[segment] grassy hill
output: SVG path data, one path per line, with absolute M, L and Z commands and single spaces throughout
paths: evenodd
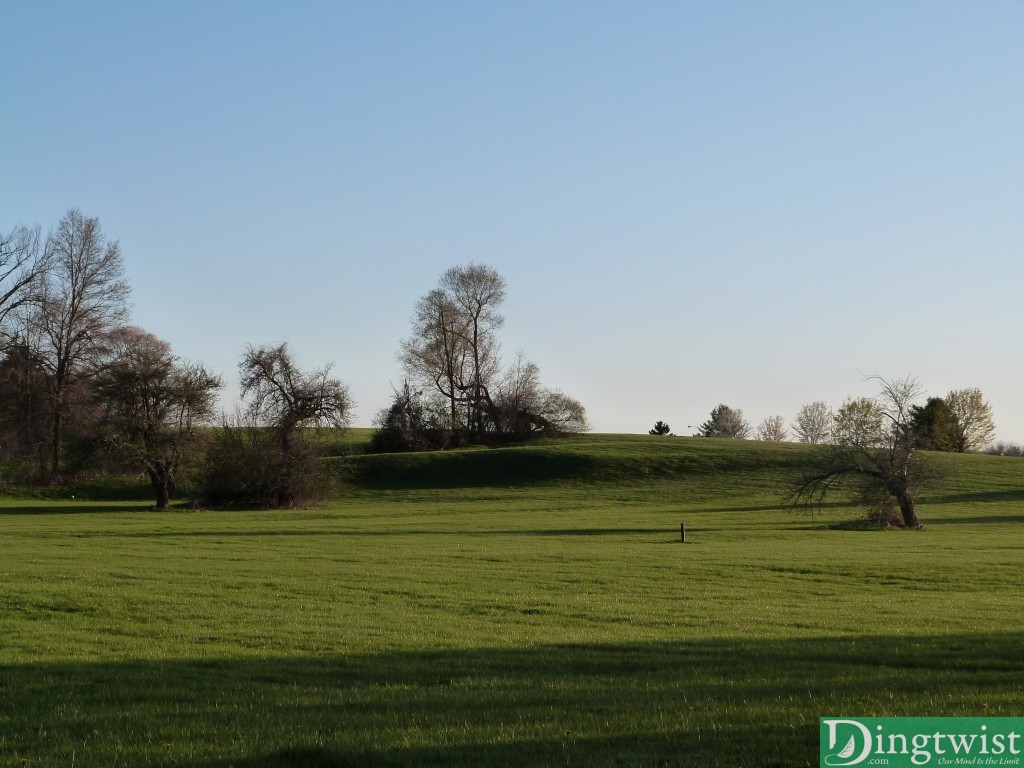
M 474 489 L 507 488 L 543 490 L 550 494 L 561 488 L 575 496 L 589 492 L 603 496 L 646 489 L 656 493 L 674 493 L 690 502 L 714 502 L 733 497 L 762 497 L 779 508 L 789 482 L 799 474 L 815 445 L 717 439 L 597 434 L 490 449 L 404 454 L 360 454 L 347 459 L 342 473 L 351 487 L 365 492 L 431 490 L 470 492 Z M 1017 457 L 932 453 L 932 458 L 949 469 L 949 477 L 937 487 L 929 489 L 922 498 L 923 507 L 942 504 L 1024 500 L 1024 462 Z M 842 504 L 832 504 L 848 511 L 852 508 Z
M 500 448 L 428 453 L 363 455 L 355 457 L 352 478 L 356 485 L 368 488 L 429 488 L 502 487 L 560 483 L 576 487 L 591 484 L 614 485 L 663 480 L 690 484 L 696 490 L 717 493 L 732 487 L 727 478 L 739 479 L 744 490 L 751 486 L 777 482 L 781 473 L 792 471 L 807 447 L 795 444 L 768 444 L 743 441 L 618 435 L 586 435 L 568 439 L 551 439 Z
M 760 766 L 817 765 L 818 717 L 859 715 L 1019 715 L 1024 705 L 1020 585 L 1024 576 L 1024 459 L 960 456 L 958 475 L 922 503 L 923 532 L 832 530 L 828 525 L 859 513 L 839 502 L 813 517 L 786 509 L 777 493 L 808 447 L 682 438 L 591 435 L 514 447 L 419 455 L 356 456 L 347 465 L 345 494 L 322 509 L 264 512 L 154 511 L 139 502 L 0 501 L 0 765 L 265 766 L 417 765 Z M 679 521 L 687 524 L 688 544 L 679 543 Z

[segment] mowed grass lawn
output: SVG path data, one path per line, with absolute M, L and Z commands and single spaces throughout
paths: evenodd
M 382 765 L 779 766 L 818 765 L 818 717 L 931 715 L 1020 716 L 1024 711 L 1024 459 L 964 456 L 958 476 L 922 503 L 923 532 L 835 530 L 829 524 L 855 516 L 853 508 L 832 505 L 813 517 L 789 511 L 778 492 L 806 447 L 728 441 L 599 435 L 520 448 L 411 456 L 363 456 L 349 462 L 347 492 L 323 509 L 266 512 L 152 511 L 142 502 L 0 500 L 0 766 L 378 766 Z M 679 522 L 686 521 L 688 544 L 680 543 Z

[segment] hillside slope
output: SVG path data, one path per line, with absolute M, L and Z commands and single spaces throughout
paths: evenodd
M 383 491 L 546 487 L 604 494 L 612 490 L 651 487 L 685 493 L 691 499 L 711 499 L 725 496 L 773 493 L 780 496 L 817 447 L 803 444 L 716 439 L 597 434 L 491 449 L 474 449 L 406 454 L 370 454 L 348 458 L 346 471 L 349 486 L 366 491 Z M 923 502 L 1024 500 L 1024 459 L 973 454 L 933 454 L 934 459 L 950 468 L 950 478 L 922 498 Z

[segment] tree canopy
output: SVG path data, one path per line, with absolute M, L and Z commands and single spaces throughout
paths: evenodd
M 724 404 L 720 404 L 711 411 L 709 420 L 703 423 L 699 428 L 699 434 L 704 437 L 713 437 L 739 439 L 745 439 L 749 437 L 751 431 L 750 424 L 745 420 L 742 410 L 732 408 Z
M 101 366 L 93 384 L 94 396 L 105 413 L 101 426 L 103 439 L 145 470 L 155 491 L 157 508 L 167 508 L 175 480 L 183 468 L 197 461 L 199 447 L 213 418 L 216 395 L 222 384 L 221 380 L 200 365 L 185 363 L 172 354 L 170 344 L 136 327 L 122 327 L 111 334 L 108 360 Z

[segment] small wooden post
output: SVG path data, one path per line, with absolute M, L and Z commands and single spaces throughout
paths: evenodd
M 680 526 L 681 542 L 686 544 L 686 536 L 685 523 L 681 521 Z

